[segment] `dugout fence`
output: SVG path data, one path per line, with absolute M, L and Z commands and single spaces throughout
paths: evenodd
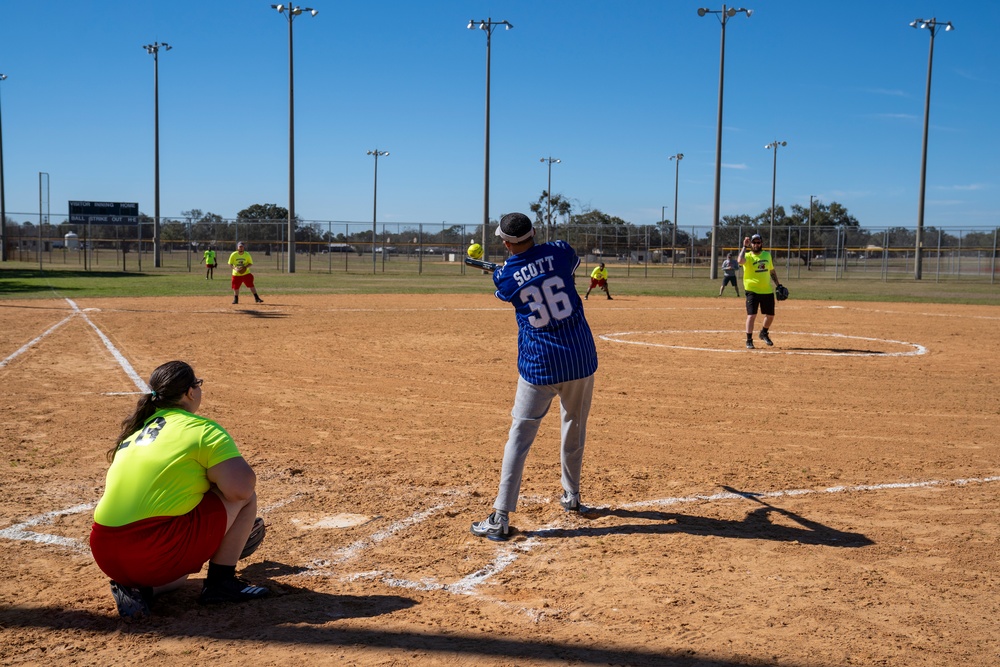
M 8 223 L 7 260 L 50 265 L 77 265 L 83 270 L 120 271 L 200 271 L 204 249 L 215 248 L 222 266 L 238 240 L 246 243 L 258 271 L 286 271 L 287 220 L 253 221 L 216 219 L 209 221 L 161 219 L 161 267 L 154 269 L 152 220 L 129 226 L 97 225 L 72 225 L 52 215 L 46 224 Z M 484 243 L 489 259 L 502 259 L 506 251 L 494 233 L 495 223 L 483 234 L 482 225 L 449 225 L 445 223 L 384 223 L 329 221 L 303 221 L 296 228 L 296 271 L 413 274 L 469 271 L 462 260 L 470 242 Z M 775 226 L 772 254 L 783 279 L 822 275 L 835 280 L 858 278 L 888 280 L 912 279 L 915 268 L 916 229 L 896 227 L 881 229 L 813 226 Z M 711 234 L 708 226 L 672 227 L 668 225 L 557 225 L 537 229 L 538 240 L 566 239 L 578 252 L 587 271 L 601 261 L 630 277 L 707 278 L 711 273 Z M 980 229 L 924 229 L 922 272 L 924 280 L 975 280 L 996 283 L 1000 271 L 998 244 L 1000 228 Z M 729 253 L 737 254 L 745 236 L 758 232 L 768 240 L 770 230 L 745 226 L 719 227 L 717 263 Z

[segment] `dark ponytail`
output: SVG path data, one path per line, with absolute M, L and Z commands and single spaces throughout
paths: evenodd
M 107 451 L 107 460 L 112 463 L 121 443 L 137 432 L 156 411 L 165 408 L 178 407 L 180 400 L 196 381 L 194 372 L 190 365 L 182 361 L 170 361 L 156 368 L 151 375 L 149 382 L 150 392 L 144 394 L 140 397 L 132 414 L 121 422 L 121 431 L 113 447 Z

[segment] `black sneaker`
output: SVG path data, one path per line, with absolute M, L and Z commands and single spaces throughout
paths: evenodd
M 746 342 L 746 348 L 749 349 L 755 349 L 754 343 L 751 339 L 747 339 Z
M 475 535 L 487 538 L 494 541 L 506 541 L 510 535 L 509 518 L 499 518 L 496 512 L 492 512 L 485 520 L 471 524 L 471 532 Z
M 211 584 L 206 580 L 197 602 L 202 605 L 215 604 L 229 602 L 240 602 L 258 599 L 268 596 L 271 592 L 267 588 L 255 585 L 240 578 L 235 577 Z
M 255 295 L 255 302 L 258 303 L 263 303 L 263 298 L 262 300 L 259 296 Z
M 254 523 L 244 548 L 239 558 L 241 560 L 247 558 L 255 552 L 263 541 L 266 534 L 266 529 L 264 521 L 261 517 L 257 517 Z
M 232 303 L 234 304 L 238 304 L 238 296 L 234 296 Z
M 571 494 L 564 491 L 560 499 L 560 504 L 566 511 L 581 512 L 580 493 L 575 493 Z
M 136 620 L 148 617 L 150 613 L 150 606 L 153 596 L 152 588 L 144 587 L 128 587 L 111 580 L 110 586 L 119 614 L 122 618 Z
M 760 340 L 764 341 L 767 346 L 773 346 L 773 343 L 769 337 L 768 333 L 762 331 L 759 335 Z

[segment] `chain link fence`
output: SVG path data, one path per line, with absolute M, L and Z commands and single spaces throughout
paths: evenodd
M 484 235 L 482 225 L 301 221 L 296 228 L 296 271 L 390 273 L 465 272 L 464 251 L 473 242 L 483 243 L 488 258 L 503 259 L 505 251 L 491 224 Z M 882 229 L 808 226 L 741 227 L 719 227 L 717 264 L 729 253 L 737 254 L 745 236 L 760 232 L 783 279 L 826 274 L 836 279 L 854 275 L 885 280 L 912 278 L 916 267 L 916 230 L 898 227 Z M 564 239 L 575 248 L 587 269 L 601 261 L 630 276 L 707 278 L 711 273 L 711 230 L 708 226 L 634 225 L 575 226 L 561 224 L 537 229 L 537 241 Z M 8 224 L 7 259 L 40 264 L 76 264 L 85 270 L 150 271 L 155 267 L 152 220 L 129 226 L 67 224 L 52 216 L 52 224 Z M 245 242 L 259 270 L 287 270 L 287 220 L 254 221 L 228 220 L 201 221 L 161 219 L 160 271 L 198 271 L 205 249 L 214 248 L 222 265 L 239 240 Z M 998 229 L 923 229 L 922 277 L 996 281 L 998 274 Z

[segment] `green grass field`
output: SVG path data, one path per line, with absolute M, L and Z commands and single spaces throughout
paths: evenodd
M 418 265 L 415 261 L 397 258 L 383 264 L 351 256 L 349 264 L 341 257 L 299 257 L 295 274 L 287 274 L 271 256 L 255 264 L 254 272 L 260 294 L 342 293 L 347 294 L 396 293 L 480 293 L 494 289 L 489 276 L 454 263 L 425 261 Z M 59 297 L 230 296 L 229 271 L 220 265 L 211 281 L 205 279 L 204 268 L 195 263 L 189 272 L 186 263 L 165 261 L 162 269 L 153 269 L 148 259 L 141 272 L 135 267 L 123 272 L 120 266 L 99 265 L 86 270 L 74 263 L 43 264 L 44 271 L 35 263 L 8 261 L 0 265 L 0 299 L 22 299 Z M 953 303 L 1000 305 L 1000 279 L 990 280 L 990 276 L 938 276 L 927 270 L 921 282 L 903 274 L 885 280 L 879 272 L 787 271 L 779 265 L 778 270 L 793 299 L 854 301 Z M 671 276 L 671 266 L 611 266 L 610 284 L 613 296 L 661 296 L 704 297 L 717 295 L 721 280 L 710 280 L 707 269 L 676 268 Z M 577 288 L 583 291 L 587 279 L 582 266 Z M 726 292 L 727 298 L 735 298 L 731 287 Z

